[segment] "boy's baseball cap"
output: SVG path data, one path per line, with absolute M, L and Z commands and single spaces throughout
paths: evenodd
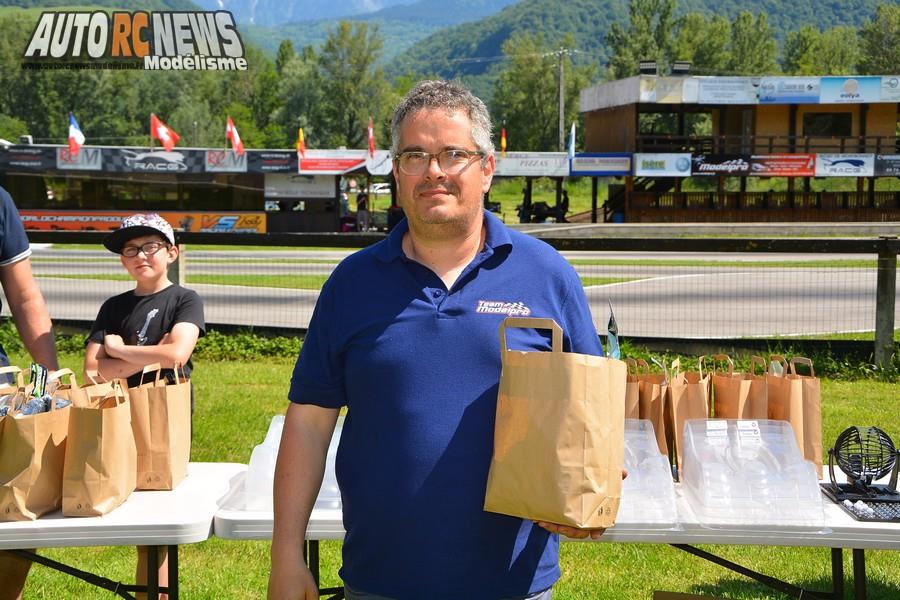
M 135 214 L 124 219 L 119 229 L 115 230 L 104 238 L 102 243 L 109 250 L 120 255 L 126 242 L 132 239 L 146 235 L 159 234 L 171 244 L 175 244 L 173 229 L 169 223 L 157 214 Z

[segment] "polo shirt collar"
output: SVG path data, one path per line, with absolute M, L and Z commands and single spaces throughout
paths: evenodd
M 409 229 L 407 218 L 403 218 L 394 228 L 376 250 L 376 257 L 383 262 L 390 262 L 404 257 L 402 246 L 403 237 Z M 484 254 L 491 255 L 498 247 L 513 244 L 507 227 L 493 214 L 485 209 L 484 213 L 484 223 L 486 230 Z

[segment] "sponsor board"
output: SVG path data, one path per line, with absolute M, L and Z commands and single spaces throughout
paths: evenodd
M 692 176 L 747 176 L 750 172 L 750 157 L 747 155 L 695 155 L 692 159 L 692 165 L 691 172 Z
M 56 168 L 62 170 L 102 170 L 102 150 L 98 148 L 82 147 L 77 154 L 73 156 L 70 152 L 68 147 L 56 147 Z
M 895 176 L 900 177 L 900 154 L 895 154 L 887 155 L 877 154 L 875 158 L 874 166 L 875 176 Z
M 0 168 L 7 171 L 26 170 L 46 171 L 56 168 L 56 154 L 53 147 L 42 147 L 27 145 L 13 145 L 0 150 Z
M 879 102 L 881 94 L 881 77 L 873 76 L 849 77 L 829 77 L 821 77 L 820 104 L 857 103 L 868 103 Z
M 307 150 L 304 156 L 298 157 L 298 167 L 297 172 L 301 174 L 325 174 L 340 175 L 364 167 L 368 153 L 364 150 Z
M 770 154 L 768 155 L 753 155 L 750 159 L 750 175 L 766 177 L 811 177 L 816 175 L 816 158 L 814 154 Z
M 574 156 L 571 162 L 570 175 L 575 176 L 629 176 L 632 171 L 632 155 L 628 153 L 582 153 Z
M 721 77 L 707 78 L 699 78 L 699 87 L 698 102 L 706 104 L 757 104 L 757 89 L 760 80 L 756 78 L 742 77 Z
M 232 149 L 226 150 L 207 150 L 205 153 L 205 159 L 204 163 L 206 172 L 221 173 L 245 173 L 248 169 L 248 160 L 246 152 L 242 154 L 238 154 Z
M 270 173 L 265 175 L 264 192 L 265 198 L 334 198 L 336 194 L 336 186 L 335 177 L 330 175 L 306 175 L 279 173 Z
M 118 229 L 123 219 L 131 215 L 134 211 L 65 211 L 31 210 L 24 209 L 19 211 L 21 220 L 26 230 L 52 231 L 56 230 L 73 231 L 112 231 Z M 266 233 L 265 213 L 260 212 L 226 213 L 197 213 L 163 211 L 159 213 L 177 231 L 245 233 Z
M 297 168 L 297 153 L 294 151 L 247 151 L 248 159 L 248 170 L 252 172 L 262 173 L 279 172 L 296 172 Z
M 674 153 L 666 154 L 658 153 L 656 154 L 634 154 L 634 174 L 638 176 L 661 177 L 689 177 L 691 173 L 691 153 Z
M 61 11 L 41 13 L 22 55 L 22 67 L 28 69 L 120 69 L 216 71 L 248 70 L 244 47 L 232 13 L 225 11 L 116 11 L 109 14 L 103 11 Z
M 760 104 L 807 104 L 819 102 L 820 86 L 820 77 L 763 77 L 760 82 L 758 93 L 758 99 Z
M 816 177 L 870 177 L 875 175 L 875 154 L 826 154 L 818 153 L 816 157 Z
M 881 102 L 900 102 L 900 76 L 881 76 L 880 98 Z
M 563 152 L 509 152 L 504 156 L 495 152 L 495 176 L 507 176 L 564 177 L 569 175 L 569 161 L 567 153 Z

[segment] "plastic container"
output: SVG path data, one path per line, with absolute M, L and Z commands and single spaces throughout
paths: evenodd
M 616 520 L 618 526 L 636 527 L 644 524 L 655 527 L 668 526 L 676 528 L 678 524 L 675 491 L 668 459 L 659 452 L 652 423 L 648 420 L 625 419 L 625 442 L 624 465 L 629 474 L 622 484 L 622 498 Z
M 755 528 L 771 525 L 783 528 L 820 529 L 824 527 L 823 503 L 814 464 L 804 460 L 799 451 L 791 425 L 784 421 L 762 420 L 711 420 L 687 420 L 684 432 L 685 448 L 682 479 L 685 498 L 701 525 L 712 527 L 721 526 L 745 526 Z

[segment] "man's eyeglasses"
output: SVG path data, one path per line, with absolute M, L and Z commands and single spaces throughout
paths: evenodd
M 121 252 L 122 255 L 129 258 L 137 256 L 138 253 L 143 252 L 144 255 L 148 257 L 153 255 L 163 248 L 168 246 L 168 244 L 161 242 L 148 242 L 138 246 L 125 246 Z
M 451 149 L 435 153 L 429 153 L 421 151 L 409 151 L 400 153 L 395 157 L 400 171 L 405 175 L 416 176 L 424 174 L 428 169 L 432 159 L 437 160 L 438 165 L 443 172 L 448 175 L 456 175 L 466 168 L 474 158 L 484 156 L 484 152 Z

